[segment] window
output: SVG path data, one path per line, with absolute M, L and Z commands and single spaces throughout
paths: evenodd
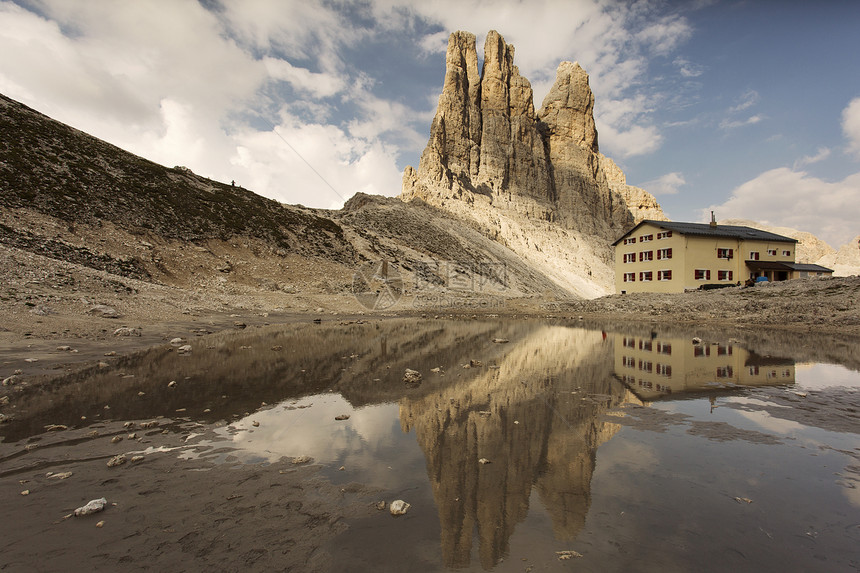
M 750 367 L 749 368 L 749 374 L 752 375 L 758 375 L 759 373 L 759 366 L 752 366 Z
M 729 270 L 719 270 L 718 273 L 718 280 L 721 281 L 732 281 L 733 279 L 733 271 Z
M 717 257 L 721 259 L 733 259 L 733 249 L 719 248 L 717 250 Z
M 644 361 L 640 360 L 638 364 L 638 366 L 639 370 L 647 372 L 653 372 L 653 363 L 649 361 Z
M 710 269 L 695 269 L 694 276 L 695 280 L 710 280 Z
M 783 250 L 782 252 L 782 256 L 787 257 L 791 257 L 791 251 L 789 250 Z
M 652 271 L 645 271 L 639 273 L 639 280 L 645 282 L 652 281 L 653 279 L 653 275 Z
M 703 357 L 710 356 L 710 346 L 696 345 L 694 348 L 694 357 Z
M 664 365 L 658 363 L 656 366 L 656 374 L 667 377 L 671 377 L 672 369 L 670 365 Z
M 665 231 L 657 234 L 657 240 L 671 238 L 672 236 L 672 231 Z
M 768 248 L 767 253 L 769 256 L 776 256 L 777 254 L 777 250 L 775 249 L 769 249 Z
M 623 243 L 624 245 L 635 244 L 636 242 L 636 238 L 634 237 L 630 237 L 632 238 L 628 238 L 624 239 Z
M 657 344 L 657 352 L 661 354 L 670 355 L 672 354 L 672 349 L 671 344 L 667 343 L 659 342 Z
M 640 262 L 645 261 L 652 261 L 653 259 L 653 251 L 640 251 L 639 256 L 639 260 Z
M 639 238 L 639 241 L 642 242 L 648 242 L 653 240 L 653 234 L 648 234 L 650 235 L 644 235 Z
M 729 345 L 717 345 L 717 356 L 733 355 L 733 346 Z
M 639 340 L 639 349 L 641 350 L 648 351 L 648 352 L 652 351 L 652 344 L 651 340 Z
M 623 337 L 623 346 L 629 348 L 635 348 L 635 338 L 631 337 Z
M 670 248 L 664 248 L 666 249 L 661 249 L 657 250 L 657 258 L 658 260 L 667 259 L 671 259 L 672 257 L 672 249 Z
M 733 368 L 730 366 L 723 367 L 717 368 L 716 375 L 717 378 L 729 378 L 733 377 Z
M 636 364 L 635 358 L 627 356 L 622 357 L 622 365 L 625 367 L 635 368 Z
M 750 252 L 749 260 L 759 260 L 759 252 L 755 251 L 751 251 L 753 252 Z
M 672 271 L 670 270 L 661 270 L 659 271 L 658 272 L 658 281 L 667 281 L 672 279 Z
M 636 262 L 636 253 L 627 253 L 623 255 L 623 263 L 632 263 Z
M 623 280 L 625 282 L 635 282 L 635 273 L 631 272 L 629 273 L 624 273 Z

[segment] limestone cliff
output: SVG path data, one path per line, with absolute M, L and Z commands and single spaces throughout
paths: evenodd
M 610 164 L 615 171 L 611 181 L 617 182 L 620 169 L 600 154 L 593 115 L 594 99 L 586 72 L 577 63 L 561 62 L 555 83 L 536 113 L 531 85 L 514 64 L 514 49 L 495 30 L 488 33 L 484 48 L 484 61 L 480 74 L 474 34 L 459 31 L 450 35 L 446 57 L 446 74 L 430 136 L 417 170 L 409 166 L 404 173 L 401 199 L 408 201 L 417 198 L 472 221 L 480 230 L 541 269 L 566 290 L 589 298 L 611 292 L 613 282 L 610 243 L 636 222 L 624 195 L 628 186 L 611 183 L 604 167 Z M 644 194 L 639 200 L 652 218 L 664 218 L 653 196 L 648 202 Z
M 642 188 L 627 185 L 626 176 L 612 159 L 599 153 L 599 158 L 609 185 L 612 190 L 618 193 L 623 197 L 630 212 L 633 216 L 636 223 L 645 219 L 669 221 L 654 196 Z

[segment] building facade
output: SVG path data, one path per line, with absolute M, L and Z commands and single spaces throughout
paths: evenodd
M 743 226 L 691 223 L 643 220 L 615 242 L 615 273 L 616 293 L 646 292 L 682 292 L 708 285 L 733 285 L 762 277 L 772 282 L 816 274 L 832 274 L 832 270 L 814 265 L 802 265 L 795 262 L 797 240 L 765 231 Z

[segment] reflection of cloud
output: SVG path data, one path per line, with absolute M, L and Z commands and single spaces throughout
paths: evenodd
M 804 389 L 811 390 L 822 390 L 837 387 L 853 388 L 860 390 L 860 372 L 850 370 L 842 365 L 815 363 L 813 364 L 805 364 L 802 369 L 798 368 L 796 379 L 798 386 Z

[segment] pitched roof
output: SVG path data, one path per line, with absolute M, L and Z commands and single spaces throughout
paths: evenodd
M 774 242 L 782 242 L 797 243 L 798 240 L 773 233 L 745 226 L 725 225 L 719 225 L 713 226 L 707 223 L 693 223 L 649 220 L 645 219 L 614 242 L 615 245 L 645 224 L 650 224 L 665 230 L 670 230 L 685 235 L 726 238 L 733 238 L 749 240 L 760 240 Z

